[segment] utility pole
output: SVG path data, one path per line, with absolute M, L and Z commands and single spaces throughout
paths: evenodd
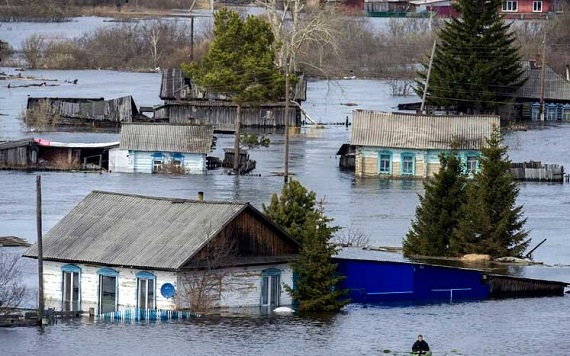
M 38 258 L 38 302 L 38 322 L 41 327 L 42 321 L 44 314 L 45 305 L 44 304 L 43 264 L 43 257 L 42 234 L 42 212 L 41 189 L 41 176 L 37 175 L 36 178 L 36 182 L 37 204 L 36 208 L 37 224 L 37 236 Z
M 544 100 L 545 84 L 546 62 L 546 28 L 544 31 L 543 45 L 542 52 L 542 56 L 540 84 L 540 100 L 539 115 L 540 121 L 545 121 L 545 104 Z
M 289 167 L 289 121 L 288 123 L 289 115 L 289 67 L 288 62 L 285 66 L 285 104 L 284 113 L 285 119 L 284 117 L 285 125 L 285 145 L 284 168 L 284 183 L 286 184 L 288 183 Z
M 426 78 L 426 82 L 424 88 L 420 110 L 420 111 L 423 116 L 424 112 L 425 102 L 428 89 L 428 87 L 432 66 L 433 60 L 435 52 L 436 44 L 436 40 L 434 40 L 431 53 L 430 58 L 427 75 Z
M 191 15 L 190 32 L 190 61 L 193 62 L 194 60 L 194 15 Z

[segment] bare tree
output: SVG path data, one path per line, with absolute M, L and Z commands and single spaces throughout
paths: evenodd
M 368 247 L 370 239 L 368 235 L 361 230 L 351 225 L 350 226 L 343 228 L 335 235 L 333 240 L 335 244 L 343 246 L 364 247 Z
M 33 69 L 38 67 L 41 62 L 42 54 L 45 48 L 45 39 L 42 35 L 34 34 L 24 40 L 21 44 L 23 55 L 29 67 Z
M 190 269 L 181 275 L 181 287 L 182 291 L 179 302 L 188 307 L 191 311 L 199 313 L 205 313 L 216 307 L 220 300 L 222 295 L 222 285 L 223 279 L 231 273 L 231 260 L 236 255 L 237 247 L 234 241 L 229 240 L 224 242 L 216 241 L 211 241 L 205 246 L 191 264 Z
M 22 283 L 22 273 L 19 264 L 20 256 L 16 254 L 11 254 L 0 250 L 0 316 L 8 314 L 15 308 L 19 307 L 24 300 L 26 293 L 26 288 Z

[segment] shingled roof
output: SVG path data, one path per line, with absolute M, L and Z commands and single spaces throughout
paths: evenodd
M 182 268 L 209 240 L 213 238 L 242 211 L 248 210 L 296 245 L 293 239 L 248 203 L 212 202 L 144 196 L 97 191 L 93 191 L 76 206 L 43 237 L 43 259 L 48 260 L 81 263 L 91 263 L 103 265 L 174 270 Z M 38 253 L 36 244 L 27 250 L 24 256 L 36 258 Z
M 208 125 L 161 124 L 128 123 L 121 126 L 120 149 L 126 150 L 176 152 L 183 153 L 195 153 L 208 154 L 211 148 L 213 137 L 213 127 Z
M 458 149 L 479 149 L 484 145 L 486 137 L 490 137 L 494 125 L 499 126 L 500 122 L 498 116 L 428 116 L 358 110 L 354 110 L 353 115 L 353 123 L 351 137 L 351 144 L 357 146 L 368 146 L 394 148 L 423 149 L 449 149 L 454 141 L 458 143 Z

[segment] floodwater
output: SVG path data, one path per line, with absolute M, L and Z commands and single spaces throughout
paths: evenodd
M 34 328 L 0 329 L 0 355 L 129 355 L 133 354 L 202 355 L 220 354 L 243 355 L 361 355 L 380 354 L 383 350 L 408 351 L 418 333 L 424 333 L 436 355 L 443 355 L 455 349 L 466 355 L 567 355 L 563 345 L 570 322 L 570 295 L 562 297 L 416 305 L 352 305 L 336 315 L 249 316 L 197 319 L 181 322 L 163 322 L 144 324 L 78 321 L 60 323 L 41 330 Z M 282 188 L 283 178 L 276 174 L 283 171 L 284 135 L 270 134 L 271 146 L 251 151 L 251 157 L 258 161 L 254 176 L 233 176 L 216 169 L 205 175 L 171 176 L 141 174 L 41 172 L 35 173 L 0 171 L 0 235 L 16 235 L 32 242 L 36 241 L 35 176 L 42 175 L 43 232 L 51 228 L 92 190 L 98 190 L 170 197 L 193 198 L 202 190 L 208 200 L 248 201 L 258 208 Z M 326 200 L 326 213 L 337 225 L 356 229 L 369 236 L 371 245 L 399 246 L 414 216 L 418 193 L 422 193 L 422 182 L 409 180 L 355 179 L 352 173 L 339 171 L 336 153 L 342 143 L 348 142 L 351 130 L 341 126 L 326 126 L 322 129 L 305 128 L 291 139 L 290 170 L 300 182 Z M 8 83 L 21 86 L 22 81 L 0 82 L 0 140 L 36 137 L 65 142 L 109 142 L 118 140 L 118 133 L 31 132 L 21 125 L 19 114 L 25 108 L 27 96 L 92 97 L 112 98 L 132 94 L 137 105 L 150 106 L 159 104 L 160 75 L 156 73 L 126 73 L 110 71 L 24 71 L 22 75 L 58 80 L 55 86 L 19 88 L 7 88 Z M 546 238 L 546 242 L 532 255 L 543 265 L 512 269 L 512 273 L 522 276 L 570 282 L 570 233 L 567 215 L 570 204 L 570 184 L 525 183 L 521 185 L 519 203 L 524 205 L 533 246 Z M 416 97 L 398 98 L 390 97 L 388 85 L 383 81 L 381 80 L 311 81 L 308 86 L 308 100 L 302 105 L 312 118 L 320 122 L 341 122 L 357 108 L 390 111 L 401 101 L 417 101 Z M 512 161 L 537 160 L 569 166 L 570 125 L 560 124 L 505 135 Z M 223 148 L 233 146 L 232 135 L 218 135 L 217 147 L 212 154 L 221 157 Z M 24 260 L 25 280 L 33 287 L 36 276 L 34 263 Z M 4 24 L 0 29 L 0 38 L 6 37 Z M 0 68 L 3 72 L 14 73 L 13 68 Z M 78 85 L 63 83 L 78 78 Z

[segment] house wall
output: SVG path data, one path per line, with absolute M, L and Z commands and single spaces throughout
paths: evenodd
M 132 172 L 139 173 L 152 173 L 153 162 L 152 164 L 153 155 L 158 152 L 136 151 L 129 151 L 128 162 L 129 166 L 133 168 Z M 184 157 L 183 162 L 183 167 L 186 173 L 191 174 L 201 174 L 206 172 L 206 154 L 182 153 L 180 154 Z M 172 152 L 159 152 L 165 157 L 163 163 L 166 164 L 172 159 Z
M 28 159 L 28 151 L 31 151 L 29 145 L 24 145 L 26 146 L 21 146 L 8 148 L 0 150 L 0 166 L 19 167 L 24 167 L 29 165 L 27 164 L 34 164 L 37 162 L 30 162 Z
M 293 271 L 288 263 L 257 266 L 233 267 L 221 276 L 222 281 L 221 285 L 222 287 L 215 302 L 214 307 L 224 308 L 251 307 L 260 306 L 261 302 L 261 284 L 263 271 L 274 268 L 281 271 L 281 278 L 280 305 L 291 305 L 292 301 L 291 297 L 285 290 L 283 286 L 286 285 L 293 286 Z M 180 273 L 178 281 L 179 289 L 180 307 L 184 308 L 188 306 L 190 302 L 186 296 L 185 292 L 189 288 L 187 283 L 184 282 L 192 272 Z
M 443 151 L 437 150 L 399 149 L 375 147 L 357 147 L 355 155 L 355 175 L 361 177 L 373 176 L 391 178 L 425 178 L 433 176 L 440 169 L 439 154 Z M 381 152 L 391 154 L 391 172 L 387 173 L 381 173 L 379 169 L 379 155 Z M 402 172 L 402 159 L 403 155 L 411 155 L 414 160 L 412 173 L 408 173 Z M 467 160 L 467 156 L 478 156 L 481 154 L 477 151 L 461 150 L 457 152 L 465 164 Z
M 109 172 L 126 173 L 134 173 L 134 167 L 131 163 L 129 159 L 129 154 L 128 150 L 121 150 L 118 148 L 114 148 L 109 151 Z
M 174 300 L 165 298 L 161 295 L 160 290 L 163 284 L 170 283 L 176 286 L 176 273 L 172 272 L 148 270 L 125 268 L 111 268 L 118 272 L 118 309 L 121 310 L 137 307 L 137 294 L 136 296 L 137 283 L 136 274 L 143 271 L 153 273 L 156 277 L 155 293 L 156 299 L 156 304 L 158 309 L 173 309 L 175 306 Z M 63 285 L 62 280 L 63 276 L 62 267 L 68 263 L 49 261 L 44 261 L 44 294 L 46 302 L 46 308 L 54 308 L 57 310 L 62 310 L 62 293 Z M 98 300 L 99 276 L 98 271 L 103 267 L 101 266 L 82 264 L 73 264 L 80 268 L 80 309 L 87 312 L 92 306 L 95 310 L 98 314 Z

